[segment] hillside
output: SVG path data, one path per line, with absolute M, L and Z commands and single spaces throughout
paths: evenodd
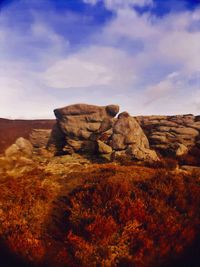
M 53 126 L 55 122 L 54 120 L 11 120 L 0 118 L 0 153 L 3 153 L 4 150 L 13 143 L 14 143 L 16 139 L 20 137 L 29 138 L 30 132 L 34 129 L 51 129 Z
M 13 172 L 1 174 L 0 184 L 1 188 L 0 205 L 0 233 L 4 252 L 7 246 L 7 254 L 0 253 L 0 259 L 3 267 L 14 266 L 24 266 L 22 262 L 34 266 L 68 267 L 113 266 L 118 267 L 131 266 L 142 267 L 158 267 L 199 266 L 199 250 L 200 198 L 199 176 L 185 173 L 177 173 L 173 170 L 162 168 L 156 169 L 137 165 L 126 166 L 111 164 L 92 164 L 83 159 L 69 156 L 45 159 L 37 156 L 30 170 L 25 172 L 19 167 Z
M 118 105 L 98 106 L 83 104 L 76 104 L 54 110 L 57 120 L 13 121 L 0 119 L 0 128 L 1 152 L 7 148 L 0 158 L 0 261 L 2 267 L 26 266 L 43 267 L 153 267 L 199 267 L 200 237 L 199 231 L 200 219 L 200 201 L 199 120 L 194 115 L 134 117 L 127 112 L 119 113 Z

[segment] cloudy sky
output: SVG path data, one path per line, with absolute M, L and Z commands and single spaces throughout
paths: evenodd
M 75 103 L 90 103 L 100 105 L 115 103 L 121 105 L 121 111 L 126 110 L 135 115 L 140 114 L 168 114 L 189 113 L 200 114 L 200 0 L 42 0 L 0 0 L 0 117 L 15 118 L 54 118 L 52 109 Z

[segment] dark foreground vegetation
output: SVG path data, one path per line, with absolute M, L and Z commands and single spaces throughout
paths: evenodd
M 118 267 L 129 266 L 143 267 L 148 266 L 200 266 L 199 254 L 200 250 L 199 242 L 200 232 L 200 180 L 199 175 L 180 173 L 164 168 L 153 168 L 138 166 L 123 166 L 111 164 L 93 164 L 84 171 L 70 173 L 62 177 L 45 173 L 36 169 L 17 178 L 4 176 L 0 178 L 0 221 L 1 247 L 0 256 L 1 266 L 27 266 L 31 264 L 35 266 L 65 266 L 69 267 L 92 266 L 114 266 Z

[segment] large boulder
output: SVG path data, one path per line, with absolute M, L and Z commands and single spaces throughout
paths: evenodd
M 113 126 L 113 133 L 110 144 L 115 151 L 125 151 L 125 153 L 133 158 L 133 159 L 145 161 L 155 161 L 159 160 L 157 155 L 155 151 L 151 150 L 150 149 L 148 140 L 139 124 L 138 123 L 135 118 L 131 117 L 127 112 L 122 112 L 124 113 L 119 114 L 118 118 L 114 125 Z
M 96 148 L 95 143 L 98 138 L 100 133 L 107 131 L 111 128 L 113 123 L 113 119 L 119 111 L 119 106 L 115 105 L 103 106 L 98 106 L 83 104 L 77 104 L 69 106 L 63 108 L 54 110 L 55 115 L 57 119 L 57 127 L 61 130 L 65 137 L 65 141 L 64 150 L 70 153 L 82 151 L 91 151 L 91 153 L 95 152 Z
M 128 145 L 133 144 L 144 147 L 149 148 L 149 144 L 148 140 L 138 122 L 126 112 L 122 112 L 124 113 L 119 114 L 118 119 L 113 126 L 112 145 L 115 150 L 122 150 L 128 147 Z

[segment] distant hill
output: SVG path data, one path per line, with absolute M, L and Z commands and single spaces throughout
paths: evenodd
M 51 129 L 55 123 L 55 120 L 12 120 L 1 118 L 0 119 L 0 153 L 4 153 L 2 152 L 10 145 L 15 142 L 15 140 L 19 137 L 29 138 L 29 135 L 33 129 Z

